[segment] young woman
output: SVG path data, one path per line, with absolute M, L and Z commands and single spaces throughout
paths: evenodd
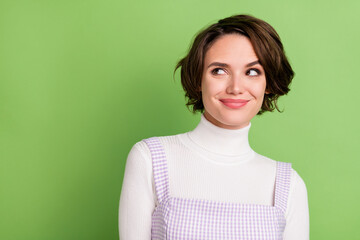
M 278 34 L 268 23 L 248 15 L 235 15 L 221 20 L 201 31 L 196 37 L 188 53 L 177 65 L 175 69 L 181 68 L 181 82 L 188 100 L 187 105 L 192 107 L 192 112 L 201 112 L 201 119 L 196 128 L 189 132 L 168 136 L 151 137 L 138 142 L 132 148 L 128 156 L 120 200 L 119 217 L 119 225 L 120 239 L 126 240 L 153 239 L 206 240 L 245 239 L 309 240 L 309 220 L 307 190 L 302 179 L 289 163 L 276 161 L 257 153 L 249 146 L 248 135 L 252 118 L 267 111 L 278 110 L 276 103 L 278 97 L 289 92 L 289 85 L 294 75 L 293 71 L 286 57 Z

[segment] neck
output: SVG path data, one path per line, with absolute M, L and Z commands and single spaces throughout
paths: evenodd
M 204 114 L 201 114 L 201 118 L 199 123 L 194 130 L 190 131 L 188 134 L 192 141 L 204 149 L 211 152 L 223 155 L 230 156 L 237 156 L 247 154 L 252 151 L 248 139 L 248 135 L 251 124 L 239 129 L 227 129 L 216 126 L 205 118 Z

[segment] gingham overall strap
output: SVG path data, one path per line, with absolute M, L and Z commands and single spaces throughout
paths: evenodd
M 291 163 L 281 162 L 277 162 L 277 168 L 275 192 L 275 206 L 279 208 L 285 213 L 286 211 L 289 192 L 290 188 L 291 171 Z
M 165 152 L 162 145 L 157 137 L 152 137 L 150 138 L 144 139 L 150 150 L 152 158 L 153 172 L 156 192 L 158 200 L 159 203 L 163 201 L 166 197 L 167 198 L 169 193 L 168 172 L 166 157 Z

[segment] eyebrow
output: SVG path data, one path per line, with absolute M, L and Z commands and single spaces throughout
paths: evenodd
M 229 65 L 225 63 L 218 62 L 214 62 L 210 64 L 209 64 L 207 68 L 211 67 L 212 66 L 227 67 L 229 67 Z M 251 62 L 246 65 L 245 67 L 250 67 L 257 64 L 260 64 L 258 60 Z

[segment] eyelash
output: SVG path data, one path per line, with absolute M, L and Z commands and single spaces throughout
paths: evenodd
M 247 73 L 248 74 L 251 70 L 255 71 L 259 76 L 261 73 L 261 71 L 260 70 L 255 68 L 252 68 L 248 70 Z M 226 72 L 224 69 L 220 68 L 216 68 L 214 69 L 210 72 L 214 75 L 219 75 L 215 73 L 217 72 L 215 71 L 220 70 L 224 70 L 222 71 Z
M 215 71 L 219 70 L 223 70 L 225 73 L 225 70 L 221 68 L 215 68 L 210 72 L 214 75 L 219 75 L 215 73 L 217 72 Z
M 251 72 L 249 71 L 254 70 L 259 76 L 261 74 L 260 70 L 255 68 L 252 68 L 250 69 L 246 72 Z

